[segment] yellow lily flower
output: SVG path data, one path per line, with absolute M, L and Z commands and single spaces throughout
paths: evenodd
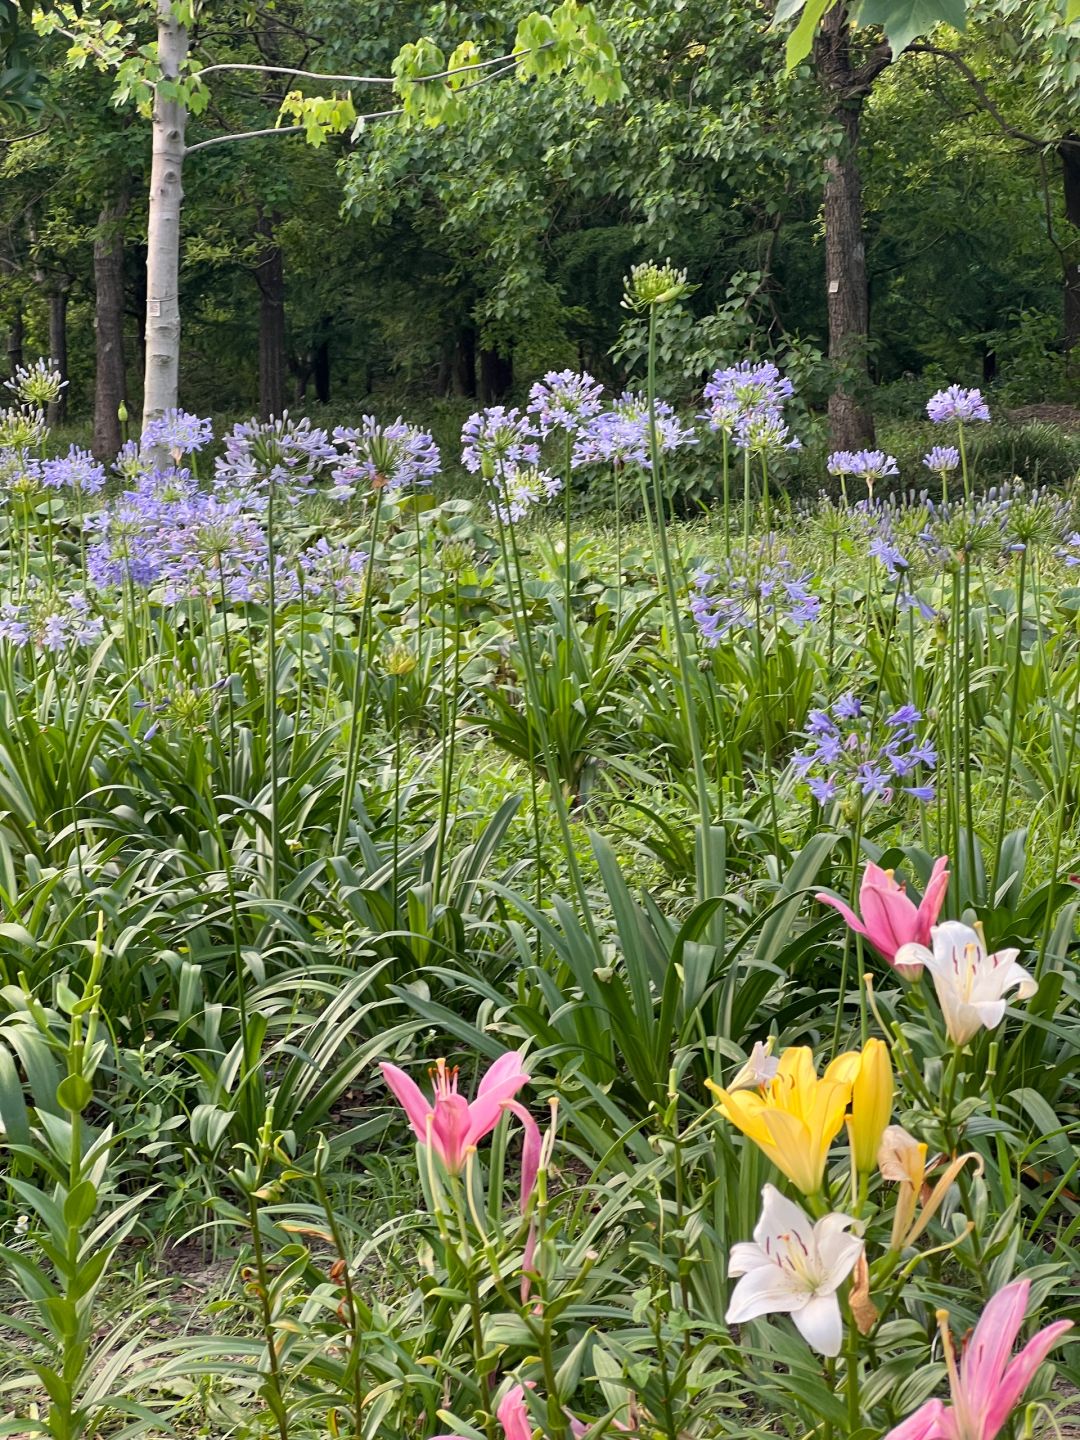
M 804 1195 L 821 1193 L 828 1150 L 842 1126 L 860 1063 L 859 1054 L 845 1053 L 833 1061 L 819 1079 L 810 1047 L 789 1047 L 781 1054 L 776 1075 L 758 1090 L 727 1091 L 709 1080 L 708 1086 L 718 1096 L 718 1111 L 745 1134 Z
M 879 1146 L 891 1116 L 893 1096 L 893 1075 L 889 1047 L 880 1039 L 869 1039 L 858 1058 L 858 1067 L 852 1081 L 852 1111 L 848 1124 L 854 1162 L 857 1172 L 870 1175 L 877 1167 Z

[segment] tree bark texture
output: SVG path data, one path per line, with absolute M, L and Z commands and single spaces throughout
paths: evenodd
M 104 205 L 99 213 L 93 253 L 95 294 L 95 386 L 93 452 L 100 459 L 111 459 L 120 448 L 122 438 L 118 411 L 121 404 L 126 402 L 126 370 L 124 348 L 124 319 L 125 313 L 123 228 L 130 197 L 125 189 Z
M 874 79 L 891 59 L 888 47 L 878 47 L 864 62 L 853 64 L 850 32 L 844 7 L 836 6 L 826 14 L 813 51 L 816 67 L 828 101 L 830 113 L 840 128 L 840 144 L 827 162 L 824 195 L 825 269 L 829 337 L 828 354 L 839 374 L 828 407 L 832 448 L 855 450 L 874 444 L 874 418 L 865 398 L 870 386 L 867 352 L 869 333 L 869 294 L 858 149 L 863 106 Z
M 185 150 L 186 106 L 165 96 L 160 85 L 155 91 L 153 107 L 153 133 L 147 241 L 146 349 L 143 404 L 143 428 L 178 403 L 179 366 L 181 327 L 178 295 L 183 162 Z M 158 58 L 163 76 L 168 80 L 177 77 L 188 52 L 188 30 L 176 21 L 169 0 L 158 0 Z
M 1067 357 L 1080 342 L 1080 136 L 1071 133 L 1059 148 L 1062 170 L 1065 218 L 1076 233 L 1063 247 L 1063 266 L 1064 272 L 1063 301 L 1064 346 Z

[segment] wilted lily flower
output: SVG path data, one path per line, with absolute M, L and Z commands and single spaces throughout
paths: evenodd
M 741 1277 L 735 1286 L 725 1320 L 732 1325 L 773 1313 L 788 1313 L 811 1348 L 826 1356 L 836 1356 L 842 1348 L 843 1328 L 837 1290 L 854 1268 L 864 1250 L 862 1239 L 849 1233 L 853 1218 L 833 1211 L 815 1224 L 799 1205 L 785 1198 L 774 1186 L 766 1184 L 762 1191 L 763 1207 L 752 1241 L 732 1246 L 728 1273 Z
M 1006 995 L 1015 990 L 1018 999 L 1028 999 L 1036 993 L 1038 983 L 1016 960 L 1019 950 L 1007 949 L 995 954 L 988 954 L 982 932 L 959 922 L 948 922 L 931 928 L 931 948 L 915 943 L 905 944 L 896 952 L 896 966 L 922 964 L 931 973 L 950 1040 L 963 1046 L 982 1028 L 993 1029 L 1002 1021 L 1006 1007 Z

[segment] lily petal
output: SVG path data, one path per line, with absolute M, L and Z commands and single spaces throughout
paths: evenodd
M 839 1303 L 835 1294 L 814 1296 L 799 1310 L 792 1317 L 796 1326 L 812 1349 L 825 1356 L 834 1357 L 840 1353 L 843 1341 L 843 1327 Z

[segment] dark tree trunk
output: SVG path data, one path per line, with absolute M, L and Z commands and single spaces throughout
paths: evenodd
M 67 313 L 69 294 L 69 287 L 66 281 L 59 281 L 49 293 L 48 299 L 49 321 L 49 355 L 63 378 L 67 380 L 68 374 Z M 49 404 L 47 417 L 50 427 L 59 424 L 66 418 L 68 389 L 61 390 L 57 400 Z
M 867 402 L 869 375 L 867 352 L 869 333 L 869 295 L 858 149 L 863 106 L 874 80 L 891 58 L 887 47 L 878 46 L 868 59 L 853 65 L 847 15 L 842 5 L 828 11 L 814 46 L 815 64 L 834 119 L 842 134 L 837 152 L 827 159 L 824 196 L 825 270 L 829 335 L 828 354 L 838 374 L 828 407 L 832 447 L 853 450 L 874 444 L 874 418 Z
M 254 272 L 260 295 L 259 320 L 259 411 L 264 420 L 281 413 L 286 406 L 285 291 L 283 254 L 274 237 L 275 226 L 279 218 L 276 214 L 268 215 L 260 210 L 256 223 L 256 232 L 264 241 Z
M 455 343 L 451 366 L 451 392 L 454 396 L 471 398 L 477 395 L 476 368 L 475 335 L 470 327 L 458 333 Z
M 482 406 L 496 403 L 506 395 L 513 383 L 512 361 L 492 349 L 482 348 L 479 352 L 479 372 L 478 397 Z
M 1064 344 L 1067 357 L 1080 342 L 1080 235 L 1076 235 L 1074 243 L 1064 246 Z M 1080 135 L 1070 134 L 1059 148 L 1062 165 L 1065 216 L 1071 226 L 1080 232 Z
M 313 377 L 318 401 L 322 404 L 328 404 L 330 400 L 330 350 L 328 338 L 321 338 L 316 346 L 313 357 Z
M 99 213 L 93 253 L 95 295 L 95 392 L 93 452 L 100 459 L 111 459 L 121 447 L 122 439 L 118 410 L 127 398 L 124 347 L 124 251 L 123 230 L 129 199 L 126 189 L 102 207 Z

